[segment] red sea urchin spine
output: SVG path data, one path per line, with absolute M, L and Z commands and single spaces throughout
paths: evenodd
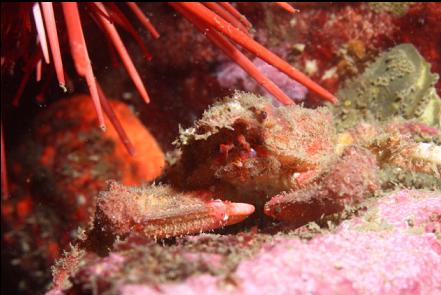
M 247 27 L 243 25 L 240 21 L 228 12 L 224 7 L 217 3 L 213 2 L 202 2 L 205 6 L 213 11 L 230 23 L 234 26 L 241 30 L 243 32 L 247 34 L 248 34 L 248 32 Z
M 142 11 L 135 2 L 126 2 L 130 9 L 131 9 L 138 19 L 143 25 L 150 33 L 153 38 L 156 39 L 160 37 L 160 35 L 156 29 L 150 21 L 144 14 Z
M 38 52 L 33 53 L 26 61 L 25 65 L 23 69 L 23 73 L 24 73 L 19 85 L 18 89 L 12 101 L 12 105 L 16 107 L 19 105 L 20 99 L 25 89 L 27 83 L 34 69 L 38 63 L 41 58 L 42 53 L 40 51 L 36 51 Z
M 291 13 L 295 13 L 299 11 L 299 10 L 296 9 L 292 7 L 289 3 L 285 2 L 275 2 L 275 4 L 276 4 L 287 11 Z
M 271 94 L 284 104 L 293 104 L 294 102 L 275 84 L 259 71 L 257 67 L 239 50 L 227 39 L 214 30 L 210 30 L 205 24 L 185 10 L 184 10 L 179 7 L 174 8 L 191 22 L 219 48 L 236 63 L 241 67 Z
M 70 2 L 63 2 L 62 6 L 67 28 L 72 55 L 78 74 L 86 79 L 96 110 L 101 129 L 105 130 L 106 128 L 102 108 L 100 102 L 96 83 L 87 50 L 87 46 L 85 41 L 80 17 L 77 2 L 68 3 Z
M 50 59 L 49 54 L 47 42 L 46 35 L 44 27 L 42 15 L 40 7 L 38 3 L 35 3 L 33 7 L 33 14 L 36 27 L 38 37 L 43 54 L 46 63 L 48 64 L 50 63 Z
M 134 156 L 136 151 L 135 148 L 130 140 L 127 135 L 123 127 L 112 108 L 108 100 L 99 84 L 100 83 L 97 83 L 98 91 L 100 99 L 103 109 L 117 133 L 120 139 L 126 148 L 126 149 L 131 156 Z
M 2 195 L 2 199 L 7 199 L 9 195 L 8 185 L 7 178 L 6 161 L 4 144 L 3 125 L 1 122 L 1 185 Z
M 57 31 L 57 27 L 54 14 L 52 2 L 41 2 L 41 5 L 45 23 L 46 29 L 48 33 L 48 37 L 55 68 L 56 74 L 60 87 L 65 88 L 65 84 L 64 70 L 62 61 L 60 48 Z
M 275 67 L 293 79 L 299 82 L 313 92 L 319 95 L 323 98 L 333 103 L 337 103 L 337 98 L 332 94 L 313 81 L 307 76 L 294 68 L 289 64 L 241 31 L 241 30 L 233 26 L 218 15 L 200 3 L 195 3 L 185 2 L 175 3 L 169 2 L 170 5 L 175 8 L 184 10 L 198 18 L 202 22 L 209 27 L 223 34 L 230 39 L 268 63 Z
M 149 103 L 150 100 L 146 90 L 142 81 L 125 46 L 118 33 L 114 25 L 108 19 L 109 15 L 103 3 L 98 2 L 94 4 L 98 5 L 97 6 L 105 16 L 98 14 L 97 17 L 98 20 L 110 38 L 122 61 L 127 71 L 139 93 L 146 103 Z
M 219 2 L 219 4 L 237 19 L 246 27 L 248 28 L 248 29 L 252 27 L 252 25 L 245 16 L 240 13 L 237 9 L 233 7 L 230 3 L 226 2 Z
M 115 3 L 107 2 L 106 6 L 108 9 L 110 16 L 110 21 L 114 22 L 126 30 L 130 34 L 141 49 L 144 53 L 145 57 L 148 61 L 152 61 L 152 55 L 147 48 L 139 33 L 129 20 L 124 14 L 118 7 Z M 159 35 L 155 28 L 150 24 L 152 26 L 153 32 L 151 32 L 153 39 L 159 38 Z

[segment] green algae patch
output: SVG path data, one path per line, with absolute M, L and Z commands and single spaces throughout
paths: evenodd
M 440 76 L 430 72 L 430 64 L 426 62 L 413 45 L 409 44 L 401 44 L 380 55 L 365 71 L 361 76 L 349 81 L 338 91 L 337 96 L 342 103 L 338 106 L 333 108 L 337 117 L 341 119 L 337 123 L 339 129 L 352 128 L 358 121 L 365 120 L 371 122 L 377 121 L 384 122 L 394 117 L 401 117 L 405 119 L 416 119 L 431 126 L 440 127 L 441 123 L 441 101 L 434 87 Z
M 371 10 L 372 10 L 378 13 L 387 13 L 391 14 L 396 17 L 400 17 L 406 14 L 409 9 L 410 5 L 411 7 L 412 2 L 370 2 L 368 4 Z

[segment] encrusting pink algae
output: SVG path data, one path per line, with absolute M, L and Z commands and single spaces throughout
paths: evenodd
M 308 241 L 290 236 L 277 236 L 270 242 L 264 243 L 257 254 L 240 262 L 236 270 L 226 277 L 204 274 L 192 276 L 181 282 L 166 283 L 155 286 L 139 283 L 133 283 L 127 278 L 113 283 L 112 289 L 119 294 L 197 294 L 203 289 L 208 294 L 396 294 L 439 294 L 441 286 L 441 273 L 437 270 L 441 269 L 441 245 L 440 241 L 441 199 L 439 193 L 410 190 L 402 190 L 381 198 L 362 215 L 345 221 L 332 232 L 318 235 Z M 98 270 L 92 277 L 102 280 L 106 270 L 118 272 L 116 265 L 121 263 L 118 253 L 114 253 L 96 263 L 102 267 L 88 268 Z M 86 283 L 75 280 L 76 288 L 84 287 Z M 58 290 L 53 290 L 47 294 L 64 294 Z M 219 262 L 216 256 L 214 263 Z

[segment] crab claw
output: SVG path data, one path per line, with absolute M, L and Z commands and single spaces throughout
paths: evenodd
M 376 158 L 369 151 L 359 147 L 352 146 L 345 149 L 341 158 L 332 165 L 332 169 L 322 175 L 317 183 L 299 190 L 280 194 L 273 197 L 270 201 L 265 204 L 265 214 L 279 220 L 290 222 L 299 225 L 319 219 L 322 215 L 326 215 L 339 212 L 347 205 L 353 205 L 360 202 L 366 197 L 374 192 L 379 188 L 378 169 L 376 162 Z
M 255 209 L 253 205 L 245 203 L 227 203 L 227 213 L 228 219 L 226 223 L 226 225 L 232 225 L 241 222 L 253 213 Z
M 289 193 L 283 193 L 275 196 L 265 204 L 264 211 L 265 214 L 275 219 L 300 225 L 305 224 L 310 221 L 319 219 L 321 215 L 325 215 L 337 212 L 343 208 L 343 206 L 328 196 L 322 191 L 317 188 L 313 188 L 311 189 L 305 189 Z
M 235 203 L 213 199 L 211 193 L 195 191 L 191 192 L 179 192 L 166 185 L 154 185 L 143 188 L 136 188 L 126 187 L 115 182 L 111 182 L 108 190 L 101 193 L 97 200 L 97 209 L 95 221 L 96 227 L 108 234 L 115 236 L 126 236 L 131 233 L 136 233 L 151 238 L 166 238 L 211 230 L 240 222 L 254 212 L 254 206 L 243 203 Z

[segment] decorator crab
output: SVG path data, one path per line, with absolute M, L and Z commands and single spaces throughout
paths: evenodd
M 324 215 L 342 211 L 346 205 L 356 204 L 380 188 L 380 168 L 391 165 L 436 176 L 440 169 L 440 147 L 434 144 L 417 144 L 410 135 L 420 123 L 391 123 L 386 126 L 363 124 L 338 135 L 333 125 L 331 112 L 327 108 L 308 109 L 295 105 L 274 107 L 272 100 L 246 93 L 237 93 L 232 97 L 226 98 L 210 107 L 192 128 L 182 130 L 176 143 L 177 151 L 170 160 L 171 164 L 163 179 L 168 185 L 155 185 L 143 188 L 130 188 L 111 182 L 109 190 L 101 193 L 98 199 L 95 228 L 107 235 L 123 237 L 134 232 L 150 237 L 160 238 L 204 231 L 240 222 L 253 213 L 254 209 L 276 219 L 300 225 L 319 218 Z M 438 134 L 437 128 L 416 128 L 421 132 L 434 136 Z M 404 128 L 391 128 L 391 124 L 398 124 Z

